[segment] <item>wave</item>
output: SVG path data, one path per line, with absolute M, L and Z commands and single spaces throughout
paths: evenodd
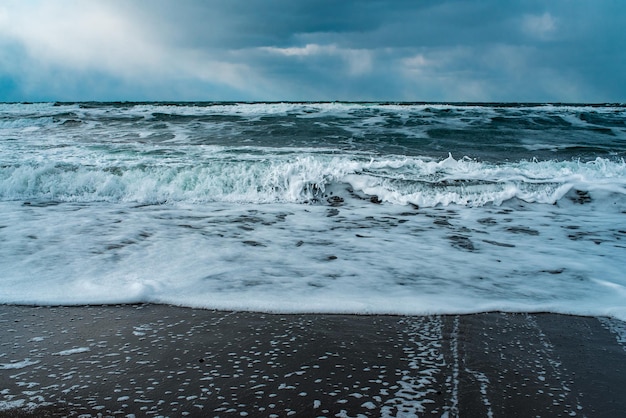
M 459 114 L 483 114 L 503 121 L 508 117 L 526 116 L 530 114 L 545 115 L 563 115 L 568 118 L 568 122 L 604 124 L 607 119 L 613 122 L 613 126 L 624 127 L 623 117 L 626 112 L 626 104 L 552 104 L 528 103 L 475 103 L 379 102 L 196 102 L 165 103 L 161 102 L 122 102 L 116 103 L 82 102 L 74 103 L 63 103 L 0 103 L 0 117 L 61 116 L 66 112 L 76 115 L 104 116 L 119 115 L 130 115 L 151 118 L 189 116 L 227 115 L 253 117 L 260 116 L 285 115 L 312 116 L 330 114 L 360 116 L 363 112 L 399 114 L 414 113 L 425 114 L 434 113 L 440 116 Z
M 524 161 L 496 164 L 477 161 L 466 157 L 457 160 L 451 156 L 440 160 L 407 157 L 367 158 L 356 155 L 243 154 L 229 150 L 212 154 L 200 163 L 191 161 L 161 162 L 157 159 L 134 162 L 107 161 L 100 163 L 93 161 L 86 165 L 77 162 L 43 163 L 28 162 L 0 167 L 0 199 L 66 202 L 132 202 L 140 204 L 158 204 L 172 202 L 203 203 L 220 201 L 238 203 L 330 203 L 355 199 L 364 199 L 398 205 L 411 204 L 426 207 L 454 204 L 468 206 L 499 205 L 514 198 L 531 203 L 554 204 L 573 190 L 587 193 L 599 191 L 626 195 L 626 161 L 600 158 L 588 162 L 574 161 Z
M 75 103 L 71 104 L 0 104 L 0 129 L 8 138 L 44 146 L 57 142 L 72 146 L 97 142 L 105 146 L 119 142 L 147 145 L 165 141 L 189 145 L 254 145 L 277 147 L 333 147 L 339 150 L 359 150 L 383 155 L 443 157 L 446 151 L 461 152 L 476 158 L 493 160 L 530 158 L 557 159 L 608 157 L 626 157 L 626 107 L 617 105 L 599 106 L 484 104 L 345 103 Z

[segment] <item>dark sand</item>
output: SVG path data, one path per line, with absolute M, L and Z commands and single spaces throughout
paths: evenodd
M 354 417 L 358 416 L 431 417 L 622 417 L 626 416 L 626 358 L 625 323 L 615 320 L 547 314 L 514 314 L 494 313 L 454 316 L 417 316 L 277 315 L 241 312 L 220 312 L 155 305 L 129 306 L 47 307 L 0 306 L 0 416 L 197 416 Z

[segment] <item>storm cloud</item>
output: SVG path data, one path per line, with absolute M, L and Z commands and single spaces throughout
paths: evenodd
M 594 1 L 571 0 L 502 2 L 497 0 L 451 1 L 363 1 L 211 0 L 150 1 L 128 0 L 7 1 L 0 4 L 0 101 L 81 100 L 341 100 L 600 102 L 623 102 L 626 95 L 626 39 L 622 21 L 626 11 L 626 2 L 618 0 Z

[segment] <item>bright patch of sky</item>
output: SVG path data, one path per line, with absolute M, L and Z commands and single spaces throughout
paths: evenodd
M 99 100 L 317 100 L 612 102 L 626 102 L 626 33 L 623 29 L 626 2 L 619 0 L 502 1 L 498 0 L 394 0 L 297 1 L 285 0 L 153 0 L 149 2 L 137 0 L 6 0 L 0 3 L 0 101 Z

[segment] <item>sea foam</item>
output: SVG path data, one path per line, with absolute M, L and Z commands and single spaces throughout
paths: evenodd
M 326 188 L 342 195 L 348 190 L 355 196 L 375 196 L 382 201 L 404 205 L 411 203 L 427 207 L 452 204 L 477 206 L 496 204 L 515 198 L 528 202 L 551 204 L 556 202 L 572 189 L 587 191 L 603 190 L 621 194 L 626 194 L 626 163 L 599 158 L 583 163 L 576 161 L 526 161 L 502 164 L 481 163 L 467 158 L 456 160 L 451 156 L 441 161 L 415 158 L 381 158 L 366 160 L 353 157 L 337 157 L 317 154 L 306 156 L 285 155 L 275 156 L 256 156 L 243 153 L 233 155 L 233 149 L 223 153 L 213 151 L 197 162 L 164 164 L 150 157 L 136 156 L 137 161 L 125 160 L 44 163 L 22 161 L 17 165 L 0 167 L 0 197 L 4 200 L 47 200 L 61 202 L 132 202 L 146 204 L 170 202 L 218 202 L 267 203 L 272 202 L 311 203 L 327 197 Z

